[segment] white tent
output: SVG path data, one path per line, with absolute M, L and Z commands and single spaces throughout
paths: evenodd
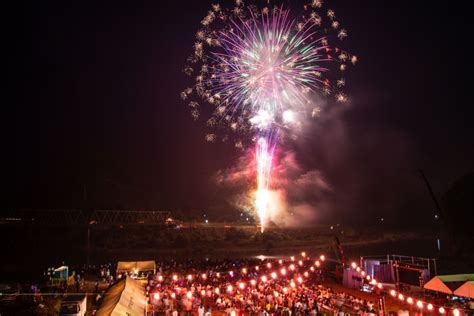
M 424 285 L 424 288 L 430 290 L 444 293 L 448 294 L 452 294 L 453 293 L 451 289 L 437 276 L 436 276 L 433 278 L 428 282 Z
M 117 265 L 117 274 L 119 274 L 123 272 L 131 272 L 135 273 L 144 272 L 151 272 L 156 273 L 156 264 L 154 260 L 150 260 L 148 261 L 119 261 Z
M 146 301 L 146 297 L 144 289 L 140 282 L 129 278 L 125 278 L 112 286 L 108 289 L 100 306 L 95 315 L 100 316 L 120 316 L 124 315 L 135 316 L 141 316 L 145 315 Z
M 453 275 L 440 275 L 436 276 L 424 285 L 425 289 L 431 290 L 448 294 L 454 294 L 454 289 L 458 288 L 461 284 L 467 281 L 474 281 L 474 274 L 457 274 Z
M 473 298 L 474 300 L 474 281 L 468 281 L 466 282 L 454 291 L 454 294 L 458 296 L 468 297 L 469 298 Z

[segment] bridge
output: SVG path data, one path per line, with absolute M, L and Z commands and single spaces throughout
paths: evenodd
M 160 226 L 173 225 L 174 223 L 171 212 L 167 211 L 147 210 L 94 210 L 90 212 L 86 212 L 82 210 L 72 209 L 32 210 L 19 210 L 4 212 L 0 217 L 0 225 L 23 225 L 46 226 L 90 226 L 94 225 L 101 226 L 126 226 L 143 225 Z

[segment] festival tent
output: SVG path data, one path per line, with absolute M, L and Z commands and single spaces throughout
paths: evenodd
M 448 294 L 454 294 L 454 290 L 458 288 L 461 284 L 467 281 L 474 281 L 474 274 L 458 274 L 454 275 L 440 275 L 436 276 L 424 285 L 424 289 L 440 292 Z
M 139 281 L 126 277 L 109 288 L 106 292 L 102 302 L 95 315 L 100 316 L 119 316 L 123 315 L 136 316 L 141 316 L 145 315 L 146 299 L 144 288 Z
M 135 273 L 144 272 L 149 272 L 156 273 L 156 264 L 154 260 L 149 260 L 151 261 L 119 261 L 117 265 L 117 275 L 123 272 L 131 272 Z
M 458 296 L 468 297 L 469 298 L 473 298 L 474 300 L 474 281 L 468 281 L 454 291 L 454 294 Z

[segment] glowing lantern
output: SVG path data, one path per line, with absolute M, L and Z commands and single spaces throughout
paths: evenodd
M 294 256 L 292 256 L 290 257 L 291 261 L 294 261 L 295 260 Z
M 378 283 L 377 286 L 379 289 L 382 289 L 383 286 L 382 283 Z
M 171 292 L 171 298 L 173 298 L 173 300 L 176 296 L 177 295 L 173 292 L 172 294 Z
M 257 266 L 255 267 L 256 271 L 259 271 L 259 266 Z
M 215 293 L 217 294 L 221 293 L 220 292 L 219 288 L 215 288 Z
M 313 266 L 312 267 L 311 265 L 310 270 L 314 272 L 314 270 L 315 270 Z
M 200 294 L 201 292 L 201 296 L 205 296 L 206 295 L 206 291 L 205 290 L 201 290 Z
M 193 292 L 189 291 L 186 293 L 187 298 L 190 299 L 192 298 L 192 293 Z
M 298 277 L 297 280 L 300 284 L 301 283 L 303 282 L 303 279 L 300 277 Z
M 356 269 L 357 272 L 360 272 L 361 270 L 358 266 Z
M 309 273 L 306 271 L 305 273 L 304 271 L 304 276 L 307 277 L 308 277 Z
M 358 265 L 354 262 L 352 262 L 351 265 L 354 270 L 357 266 Z
M 227 290 L 228 292 L 232 292 L 233 290 L 233 289 L 232 285 L 228 285 Z
M 455 316 L 459 316 L 460 314 L 460 312 L 456 307 L 453 311 L 453 315 Z
M 277 297 L 279 296 L 279 293 L 276 291 L 274 291 L 274 296 Z
M 284 288 L 283 289 L 283 293 L 287 293 L 287 291 L 288 291 L 286 287 Z
M 402 301 L 404 300 L 404 298 L 403 294 L 400 293 L 398 296 L 398 299 Z
M 430 302 L 427 306 L 427 308 L 430 312 L 431 311 L 433 310 L 433 306 Z
M 191 274 L 190 273 L 187 277 L 187 278 L 190 282 L 193 278 Z
M 292 272 L 295 268 L 294 264 L 291 264 L 289 267 L 291 271 L 292 269 Z
M 272 278 L 275 279 L 277 278 L 277 276 L 276 272 L 272 272 L 271 275 Z
M 267 263 L 267 268 L 271 269 L 270 268 L 272 267 L 271 263 Z
M 243 274 L 246 274 L 247 273 L 247 269 L 245 268 L 243 268 L 242 271 Z
M 257 282 L 255 281 L 257 280 L 252 279 L 250 282 L 252 286 L 255 286 Z
M 280 259 L 279 261 L 278 261 L 280 265 L 284 262 Z
M 178 276 L 177 275 L 173 275 L 172 279 L 173 277 L 173 281 L 177 281 L 178 280 Z
M 154 293 L 153 297 L 155 300 L 159 300 L 160 298 L 160 297 L 159 293 Z
M 284 268 L 283 267 L 280 271 L 281 274 L 284 275 L 286 274 L 286 269 Z
M 320 266 L 320 262 L 318 261 L 316 261 L 315 264 L 318 268 Z
M 304 252 L 302 252 L 301 255 L 302 257 L 306 257 L 306 253 Z
M 320 258 L 321 261 L 325 261 L 325 256 L 323 255 L 321 255 Z
M 295 288 L 296 285 L 293 281 L 290 283 L 290 287 Z
M 364 278 L 366 274 L 366 272 L 364 271 L 362 271 L 361 274 Z
M 218 271 L 216 274 L 217 278 L 220 278 L 220 273 Z
M 300 260 L 298 263 L 301 267 L 303 265 L 303 261 Z
M 444 307 L 440 307 L 438 310 L 440 314 L 444 314 L 446 312 Z
M 261 277 L 262 282 L 267 282 L 267 278 L 265 275 Z
M 239 287 L 241 290 L 245 289 L 245 283 L 241 282 L 240 284 L 239 282 Z
M 396 291 L 395 290 L 391 290 L 390 292 L 390 296 L 391 294 L 394 298 L 396 295 Z
M 419 309 L 423 308 L 423 304 L 421 300 L 420 302 L 419 299 L 416 304 L 418 308 L 421 308 Z
M 163 276 L 161 275 L 158 276 L 158 281 L 161 282 L 163 281 Z
M 234 275 L 233 271 L 229 271 L 230 276 L 233 277 Z
M 407 298 L 407 303 L 412 304 L 413 303 L 413 299 L 410 297 Z
M 201 276 L 203 280 L 204 278 L 204 281 L 207 277 L 207 276 L 204 272 Z
M 366 277 L 367 280 L 370 280 L 371 278 L 370 274 L 369 276 L 368 274 Z

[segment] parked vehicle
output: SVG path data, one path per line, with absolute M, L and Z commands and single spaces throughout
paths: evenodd
M 64 315 L 83 316 L 86 314 L 87 306 L 87 299 L 86 295 L 76 295 L 72 296 L 66 296 L 63 300 L 61 304 L 60 311 L 59 315 Z

